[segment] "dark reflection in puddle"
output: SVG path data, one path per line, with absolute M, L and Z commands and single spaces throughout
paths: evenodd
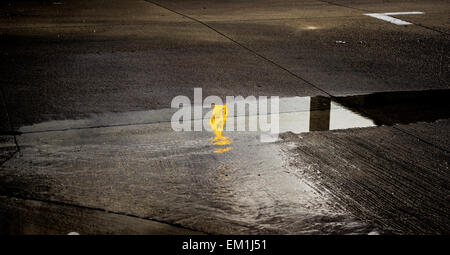
M 384 92 L 365 95 L 338 97 L 326 97 L 322 96 L 310 97 L 293 97 L 279 98 L 279 128 L 270 132 L 262 132 L 261 140 L 268 142 L 277 140 L 277 135 L 284 132 L 303 133 L 307 132 L 370 127 L 384 125 L 405 124 L 419 122 L 430 122 L 440 119 L 446 119 L 450 117 L 450 90 L 429 90 L 427 91 L 392 92 Z M 29 126 L 21 127 L 18 132 L 10 135 L 26 133 L 32 133 L 106 127 L 121 127 L 137 125 L 145 125 L 161 123 L 171 123 L 171 117 L 179 109 L 167 108 L 156 110 L 101 115 L 88 119 L 76 120 L 51 121 Z M 244 114 L 238 114 L 234 111 L 227 111 L 227 115 L 216 119 L 221 121 L 217 122 L 218 126 L 213 125 L 219 132 L 213 136 L 214 142 L 231 141 L 232 132 L 228 132 L 228 126 L 233 124 L 235 131 L 238 124 L 247 126 L 249 120 L 256 121 L 255 118 L 259 118 L 258 114 L 250 116 L 248 106 Z M 197 119 L 191 119 L 191 123 L 198 122 L 210 121 L 210 116 Z M 272 114 L 269 109 L 266 114 L 269 120 Z M 205 108 L 201 110 L 205 113 L 211 110 Z M 221 125 L 226 123 L 226 131 Z M 242 131 L 249 131 L 247 127 Z
M 326 97 L 322 96 L 312 97 L 300 97 L 289 99 L 293 102 L 284 102 L 287 106 L 281 106 L 280 117 L 280 132 L 290 131 L 296 133 L 365 127 L 386 125 L 405 124 L 420 122 L 431 122 L 440 119 L 446 119 L 450 117 L 450 94 L 449 90 L 433 90 L 429 91 L 391 92 L 373 93 L 375 94 L 340 97 Z M 283 98 L 279 101 L 283 104 Z M 295 108 L 294 112 L 291 108 Z
M 10 136 L 4 136 L 0 135 L 0 166 L 5 162 L 9 160 L 17 151 L 17 148 L 14 142 L 14 137 Z
M 330 98 L 324 97 L 312 97 L 310 103 L 310 105 L 311 109 L 322 109 L 320 110 L 311 110 L 310 116 L 310 121 L 309 130 L 312 131 L 318 131 L 329 130 L 330 126 L 330 118 L 331 102 Z
M 383 125 L 406 124 L 418 122 L 431 122 L 440 119 L 445 119 L 450 117 L 450 90 L 430 90 L 428 91 L 392 92 L 385 92 L 366 95 L 333 98 L 333 100 L 345 107 L 372 120 L 377 125 Z

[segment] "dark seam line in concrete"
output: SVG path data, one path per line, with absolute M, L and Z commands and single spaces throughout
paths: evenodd
M 50 132 L 60 132 L 76 130 L 94 129 L 101 128 L 105 128 L 122 127 L 148 125 L 164 123 L 170 123 L 173 121 L 169 120 L 164 120 L 166 121 L 155 121 L 151 122 L 133 123 L 113 124 L 105 125 L 89 126 L 81 127 L 67 128 L 42 130 L 32 131 L 17 132 L 18 135 L 27 134 L 47 133 Z M 269 116 L 273 114 L 269 113 L 265 113 L 267 114 L 247 115 L 239 115 L 232 117 L 235 119 L 239 117 L 243 117 L 264 116 Z M 301 110 L 297 111 L 286 111 L 280 112 L 277 114 L 285 114 L 294 113 L 309 112 L 309 110 Z M 190 119 L 190 121 L 194 121 L 205 120 L 204 118 L 192 118 L 194 119 Z M 329 97 L 332 98 L 334 97 Z
M 20 148 L 16 137 L 16 134 L 13 133 L 14 132 L 12 122 L 10 118 L 10 116 L 6 101 L 6 96 L 5 98 L 4 92 L 2 88 L 0 88 L 0 93 L 2 98 L 3 104 L 4 109 L 5 107 L 6 116 L 9 124 L 10 130 L 10 132 L 12 132 L 13 138 L 16 148 L 17 152 L 20 152 Z
M 211 26 L 206 23 L 195 18 L 189 16 L 168 8 L 152 1 L 148 0 L 146 0 L 146 1 L 155 5 L 159 7 L 167 10 L 174 13 L 186 18 L 194 21 L 208 28 L 227 39 L 242 48 L 252 53 L 262 59 L 283 70 L 298 79 L 301 80 L 307 84 L 331 97 L 332 95 L 326 91 L 315 85 L 311 82 L 307 80 L 292 72 L 286 68 L 262 55 L 242 44 L 228 36 Z
M 449 33 L 442 31 L 436 29 L 428 26 L 423 25 L 419 23 L 415 23 L 410 20 L 409 21 L 406 17 L 402 17 L 402 20 L 409 22 L 415 25 L 423 28 L 426 29 L 439 33 L 442 35 L 450 35 L 450 33 Z
M 139 126 L 143 126 L 155 124 L 165 123 L 169 123 L 172 121 L 156 121 L 152 122 L 134 123 L 113 124 L 107 125 L 90 126 L 84 127 L 79 127 L 60 129 L 39 130 L 37 131 L 15 132 L 19 135 L 26 134 L 50 133 L 52 132 L 62 132 L 80 130 L 96 129 L 105 128 L 124 127 Z M 412 134 L 398 128 L 393 124 L 391 127 L 411 136 L 427 144 L 437 148 L 445 152 L 450 153 L 449 151 L 441 147 L 430 142 L 428 142 Z M 307 112 L 307 110 L 302 111 L 292 111 L 280 112 L 280 114 L 287 113 L 292 113 Z M 234 118 L 245 116 L 246 117 L 249 115 L 242 115 L 240 116 L 235 116 Z M 204 120 L 203 119 L 191 119 L 191 121 L 200 120 Z M 335 98 L 339 98 L 332 96 L 329 98 Z M 413 122 L 409 124 L 414 124 Z M 265 114 L 268 116 L 269 114 Z M 363 110 L 360 111 L 364 112 Z
M 449 151 L 444 148 L 441 147 L 431 142 L 426 141 L 421 138 L 402 129 L 394 125 L 391 126 L 391 127 L 405 134 L 415 138 L 419 140 L 421 142 L 429 145 L 443 151 L 447 153 L 450 153 Z M 367 115 L 370 115 L 362 109 L 360 109 L 361 112 Z M 412 122 L 411 124 L 413 124 Z
M 10 155 L 2 162 L 0 163 L 0 167 L 1 167 L 7 162 L 13 158 L 18 152 L 17 150 L 15 151 Z
M 395 129 L 403 133 L 413 137 L 424 143 L 434 147 L 447 153 L 449 153 L 449 151 L 437 145 L 430 142 L 424 140 L 417 136 L 399 128 L 394 126 L 391 126 Z M 363 9 L 347 6 L 340 4 L 332 2 L 320 0 L 316 0 L 318 1 L 341 7 L 346 8 L 357 10 L 365 12 L 371 12 L 371 11 Z M 411 23 L 412 23 L 417 26 L 434 31 L 435 32 L 448 35 L 449 34 L 423 25 L 414 23 L 409 21 Z
M 104 128 L 125 127 L 135 126 L 139 126 L 144 125 L 142 126 L 149 125 L 163 123 L 169 123 L 172 121 L 157 121 L 153 122 L 135 123 L 114 124 L 106 125 L 89 126 L 85 127 L 64 128 L 62 129 L 53 129 L 45 130 L 31 131 L 21 132 L 21 136 L 23 134 L 36 134 L 40 133 L 59 132 L 71 131 L 80 130 L 97 129 Z
M 109 125 L 92 126 L 88 127 L 69 128 L 65 129 L 44 130 L 36 131 L 23 132 L 20 134 L 34 134 L 43 133 L 58 132 L 62 132 L 80 130 L 96 129 L 103 128 L 125 127 L 145 125 L 149 125 L 163 123 L 168 123 L 172 121 L 155 121 L 157 122 L 137 123 L 113 124 Z M 424 143 L 434 147 L 447 153 L 450 153 L 449 151 L 441 147 L 430 142 L 428 142 L 415 135 L 408 132 L 399 128 L 394 125 L 390 126 L 395 129 L 413 137 L 419 140 Z M 285 112 L 288 113 L 305 112 L 303 111 L 294 111 L 290 112 Z
M 400 128 L 401 127 L 391 126 L 395 129 L 403 133 L 413 137 L 420 141 L 421 142 L 429 145 L 434 147 L 447 153 L 450 153 L 447 149 L 441 147 L 431 142 L 429 142 L 411 133 L 407 132 L 407 131 Z
M 447 153 L 449 153 L 449 151 L 441 147 L 430 142 L 424 140 L 417 136 L 399 128 L 395 126 L 391 126 L 395 129 L 406 134 L 415 138 L 424 143 L 434 147 Z M 326 3 L 344 8 L 347 8 L 361 11 L 366 12 L 371 12 L 373 11 L 357 8 L 340 4 L 328 1 L 320 0 L 316 0 L 318 1 Z M 408 22 L 412 23 L 417 26 L 434 31 L 435 32 L 442 34 L 446 34 L 448 35 L 449 34 L 432 28 L 419 24 L 418 24 L 408 21 Z
M 159 223 L 168 225 L 179 228 L 197 232 L 208 235 L 209 233 L 203 231 L 197 230 L 177 224 L 168 222 L 167 221 L 159 220 L 152 218 L 147 218 L 131 214 L 120 212 L 116 212 L 103 209 L 94 207 L 91 207 L 74 204 L 64 202 L 56 201 L 42 199 L 23 197 L 25 196 L 20 196 L 4 194 L 0 193 L 0 196 L 2 196 L 19 199 L 24 200 L 28 200 L 35 201 L 64 206 L 72 207 L 80 209 L 92 210 L 99 211 L 105 213 L 113 214 L 135 218 Z
M 344 8 L 347 8 L 360 11 L 369 13 L 373 13 L 373 11 L 365 9 L 358 8 L 345 5 L 336 3 L 329 1 L 319 0 L 315 0 L 317 1 L 330 4 L 331 5 L 333 5 Z M 441 34 L 450 35 L 449 33 L 435 29 L 435 28 L 430 27 L 420 24 L 412 22 L 404 18 L 402 18 L 402 19 L 411 23 L 417 26 L 433 31 Z

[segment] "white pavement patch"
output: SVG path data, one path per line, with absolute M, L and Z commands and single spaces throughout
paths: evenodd
M 364 15 L 372 17 L 379 19 L 398 25 L 408 25 L 412 24 L 412 23 L 395 18 L 394 18 L 390 16 L 401 15 L 412 15 L 425 14 L 422 12 L 389 12 L 387 13 L 368 13 L 364 14 Z

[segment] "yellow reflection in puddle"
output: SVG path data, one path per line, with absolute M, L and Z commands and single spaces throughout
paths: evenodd
M 230 150 L 231 148 L 232 147 L 228 147 L 224 148 L 219 148 L 213 151 L 215 153 L 220 154 Z
M 227 106 L 225 105 L 214 105 L 209 123 L 210 126 L 215 136 L 212 140 L 213 145 L 215 145 L 222 146 L 231 144 L 230 138 L 222 135 L 225 126 L 227 115 Z M 214 153 L 216 153 L 220 154 L 230 150 L 232 148 L 230 147 L 222 147 L 214 150 Z

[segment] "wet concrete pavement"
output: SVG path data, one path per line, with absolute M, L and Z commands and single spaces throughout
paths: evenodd
M 409 234 L 431 234 L 448 233 L 449 218 L 448 213 L 448 173 L 449 153 L 447 148 L 443 148 L 430 144 L 423 146 L 423 142 L 404 130 L 423 130 L 425 124 L 410 125 L 405 129 L 403 125 L 398 126 L 394 129 L 389 127 L 371 128 L 367 130 L 355 130 L 351 132 L 317 133 L 304 136 L 293 136 L 296 147 L 290 150 L 292 162 L 299 169 L 301 177 L 311 176 L 343 204 L 356 215 L 374 223 L 382 229 L 388 230 L 392 233 Z M 436 124 L 428 130 L 428 134 L 435 135 L 440 134 L 442 139 L 448 143 L 448 120 Z
M 32 197 L 40 200 L 61 201 L 68 204 L 75 204 L 90 208 L 98 208 L 117 213 L 127 213 L 138 216 L 179 225 L 204 232 L 224 234 L 251 233 L 367 233 L 372 231 L 340 210 L 332 209 L 333 201 L 314 190 L 313 185 L 293 176 L 284 158 L 279 144 L 273 143 L 265 144 L 260 142 L 256 134 L 250 133 L 230 132 L 232 149 L 222 154 L 217 154 L 211 140 L 212 132 L 174 132 L 168 122 L 143 125 L 22 134 L 19 139 L 23 149 L 21 159 L 1 170 L 2 192 L 15 197 Z M 12 175 L 21 177 L 10 179 Z M 37 167 L 36 171 L 28 171 Z
M 449 6 L 446 1 L 271 1 L 95 1 L 28 2 L 18 1 L 2 4 L 0 22 L 2 99 L 7 107 L 1 109 L 2 149 L 0 175 L 0 233 L 67 233 L 72 231 L 97 234 L 162 234 L 360 234 L 377 233 L 424 234 L 449 232 L 448 201 L 449 188 L 448 63 L 449 55 L 448 20 Z M 271 139 L 261 132 L 224 132 L 231 139 L 230 150 L 217 154 L 212 132 L 174 132 L 170 126 L 170 101 L 177 95 L 193 96 L 193 87 L 202 87 L 204 95 L 230 96 L 251 95 L 281 96 L 288 107 L 281 114 L 282 133 L 278 139 Z M 423 11 L 424 15 L 407 15 L 398 17 L 414 24 L 401 26 L 363 15 L 368 12 L 394 12 L 398 11 Z M 20 153 L 14 141 L 15 131 Z
M 378 127 L 375 121 L 336 104 L 316 104 L 316 97 L 280 99 L 280 139 L 269 140 L 264 132 L 224 132 L 231 142 L 223 153 L 218 152 L 213 132 L 174 132 L 171 126 L 172 109 L 167 109 L 102 115 L 82 120 L 53 121 L 22 127 L 18 136 L 21 152 L 2 166 L 0 193 L 15 201 L 3 200 L 3 216 L 11 233 L 61 233 L 75 231 L 86 233 L 143 233 L 140 228 L 133 232 L 133 223 L 125 230 L 123 225 L 106 228 L 112 217 L 125 216 L 171 226 L 161 232 L 147 230 L 147 233 L 173 233 L 170 227 L 181 228 L 176 233 L 195 230 L 199 233 L 228 234 L 299 234 L 446 233 L 449 219 L 447 214 L 448 172 L 448 120 L 435 120 L 448 117 L 448 108 L 434 110 L 441 114 L 427 124 L 416 118 L 410 121 L 415 124 Z M 26 210 L 33 206 L 52 213 L 47 227 L 44 219 L 34 224 Z M 108 215 L 104 220 L 98 216 L 76 224 L 69 224 L 71 217 L 77 218 L 73 211 L 85 215 L 91 211 Z M 17 218 L 24 218 L 25 226 L 16 226 Z M 67 214 L 68 206 L 72 212 L 61 220 L 57 213 Z M 430 118 L 416 109 L 413 114 Z M 372 102 L 356 96 L 356 102 Z M 401 112 L 403 104 L 390 108 Z M 246 118 L 229 114 L 228 118 Z M 318 126 L 329 128 L 317 131 Z M 417 138 L 423 137 L 427 143 Z
M 169 107 L 171 99 L 177 95 L 192 95 L 192 87 L 202 87 L 205 95 L 277 95 L 281 96 L 348 95 L 375 92 L 448 88 L 448 35 L 444 29 L 440 32 L 417 25 L 400 26 L 365 16 L 363 11 L 316 1 L 260 1 L 256 3 L 243 1 L 156 1 L 167 10 L 151 2 L 137 1 L 67 1 L 57 5 L 47 2 L 13 2 L 10 6 L 4 4 L 1 22 L 1 54 L 3 90 L 10 106 L 13 125 L 17 128 L 25 124 L 32 124 L 48 120 L 87 117 L 89 113 L 124 112 Z M 422 10 L 428 15 L 404 15 L 404 19 L 411 21 L 426 19 L 426 26 L 448 27 L 448 4 L 444 1 L 393 1 L 388 4 L 374 1 L 364 6 L 370 11 Z M 361 6 L 349 1 L 339 1 L 343 4 Z M 184 17 L 173 11 L 192 16 L 195 20 Z

